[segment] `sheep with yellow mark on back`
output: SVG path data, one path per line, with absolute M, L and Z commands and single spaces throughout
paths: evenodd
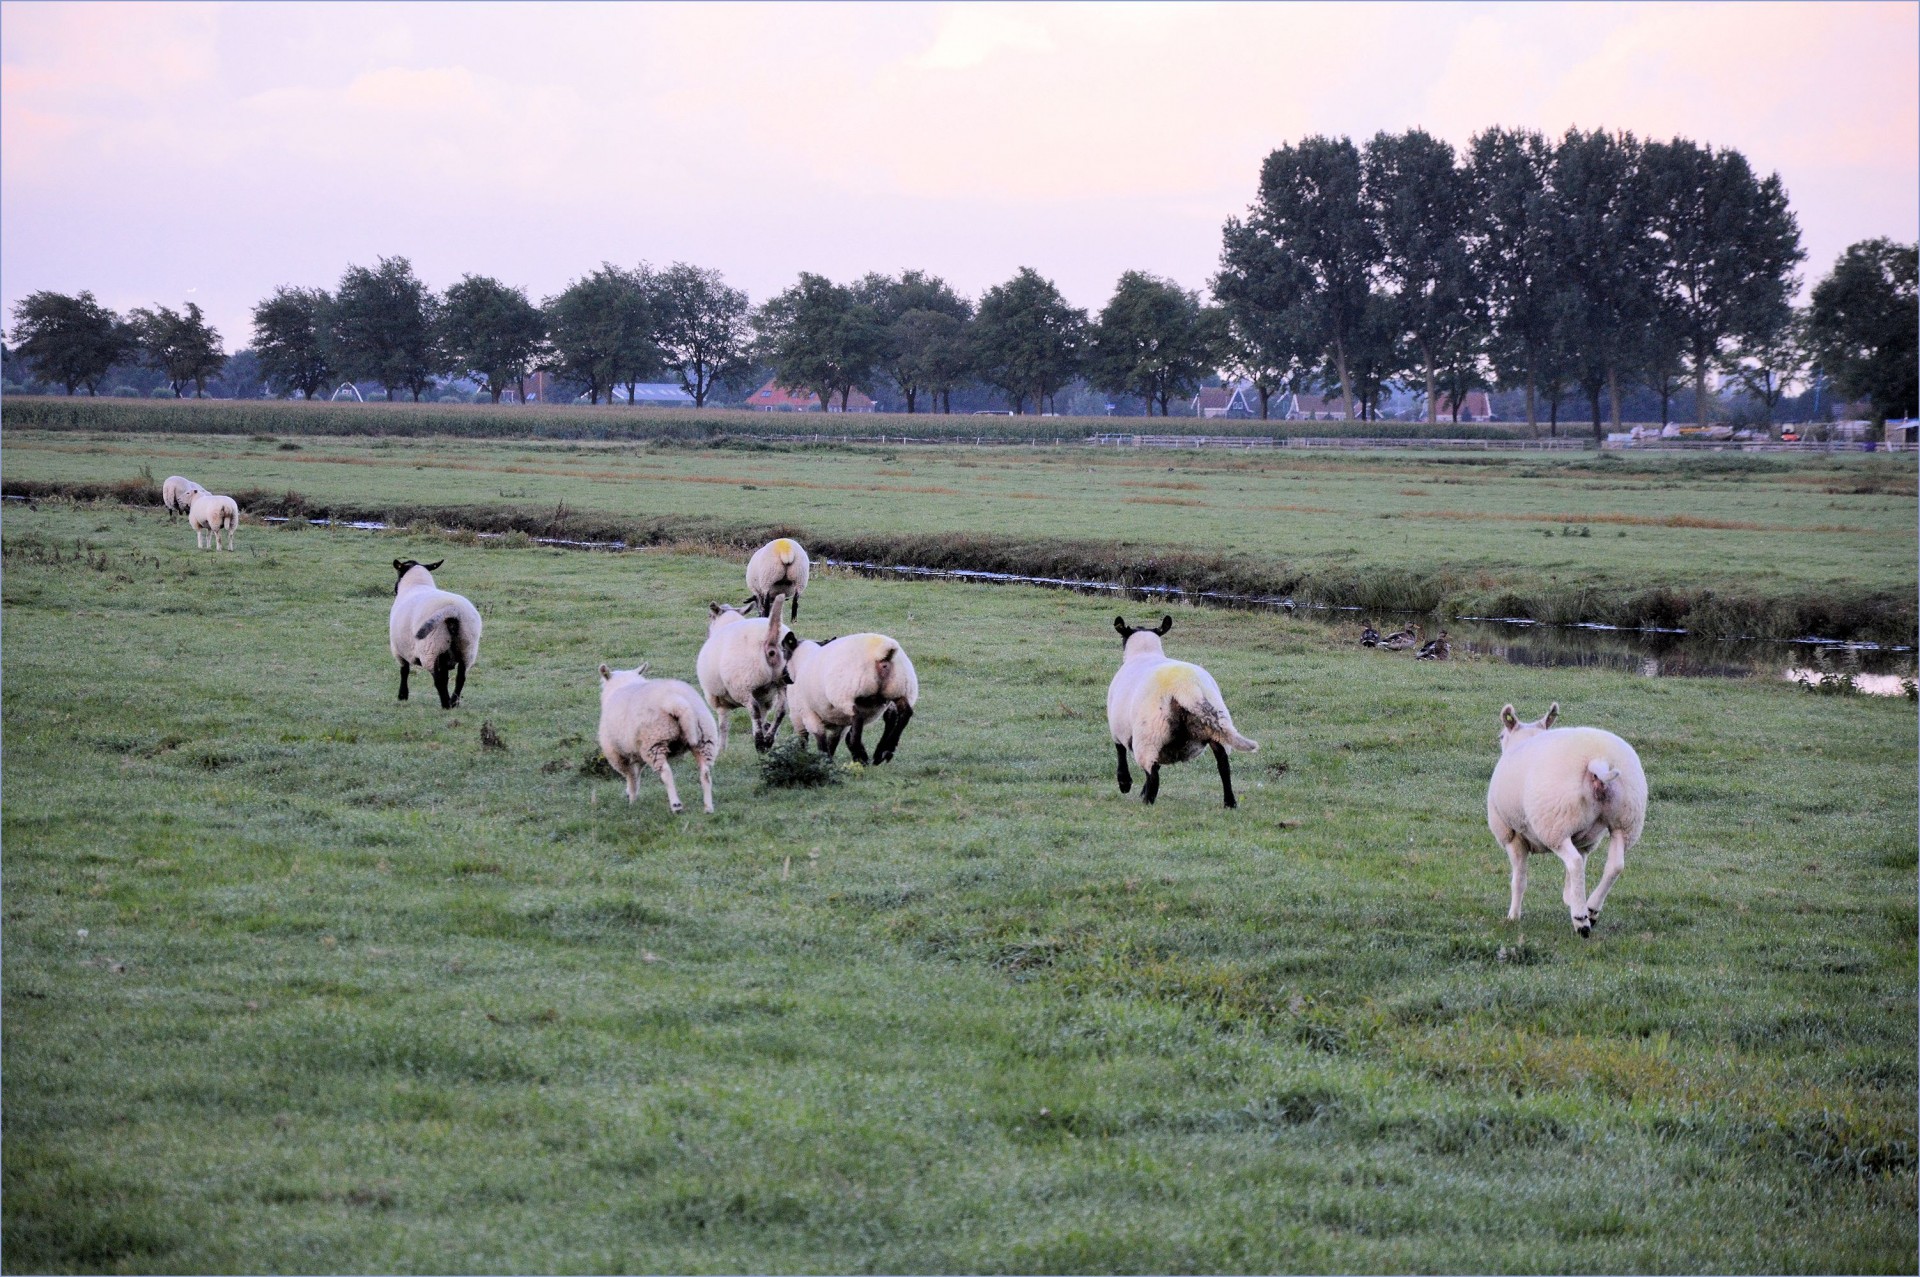
M 831 757 L 844 733 L 853 760 L 865 764 L 870 760 L 862 740 L 862 729 L 878 716 L 885 722 L 882 736 L 870 758 L 875 766 L 890 760 L 913 713 L 919 693 L 916 670 L 897 640 L 879 633 L 861 633 L 819 641 L 803 640 L 789 631 L 781 641 L 786 654 L 787 706 L 799 735 L 811 737 Z
M 784 594 L 791 600 L 791 618 L 797 620 L 800 595 L 805 589 L 810 575 L 810 560 L 804 548 L 796 540 L 782 537 L 769 543 L 752 554 L 745 573 L 752 601 L 763 615 L 770 616 L 775 595 Z
M 1161 765 L 1189 760 L 1206 747 L 1213 751 L 1221 781 L 1224 807 L 1236 808 L 1228 750 L 1257 751 L 1258 743 L 1241 735 L 1234 727 L 1218 685 L 1204 667 L 1167 658 L 1160 639 L 1171 629 L 1172 617 L 1166 616 L 1152 629 L 1131 627 L 1118 615 L 1113 622 L 1123 641 L 1123 662 L 1108 688 L 1108 719 L 1117 754 L 1117 781 L 1120 793 L 1129 793 L 1133 784 L 1126 760 L 1129 749 L 1146 774 L 1143 803 L 1155 803 Z

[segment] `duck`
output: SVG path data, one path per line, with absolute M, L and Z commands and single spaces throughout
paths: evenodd
M 1416 624 L 1409 628 L 1398 631 L 1381 640 L 1380 646 L 1391 650 L 1400 651 L 1416 647 L 1420 644 L 1423 631 L 1420 625 Z
M 1425 643 L 1420 649 L 1416 659 L 1425 660 L 1447 660 L 1450 656 L 1450 647 L 1447 631 L 1443 628 L 1438 637 Z
M 1365 622 L 1359 642 L 1364 647 L 1377 647 L 1381 641 L 1381 635 L 1369 622 Z

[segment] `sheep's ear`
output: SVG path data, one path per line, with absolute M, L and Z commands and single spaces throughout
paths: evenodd
M 1132 628 L 1126 625 L 1122 616 L 1116 616 L 1114 619 L 1114 629 L 1124 638 L 1129 637 L 1132 632 Z
M 1553 702 L 1542 721 L 1542 727 L 1550 728 L 1557 718 L 1560 712 L 1560 707 L 1557 702 Z
M 1507 730 L 1513 730 L 1519 725 L 1516 713 L 1513 705 L 1509 704 L 1502 707 L 1500 718 L 1503 725 Z
M 1171 615 L 1164 615 L 1161 621 L 1154 631 L 1157 635 L 1163 636 L 1170 631 L 1173 621 Z
M 422 565 L 430 572 L 436 571 L 444 564 L 445 560 L 443 559 L 433 563 Z
M 726 610 L 724 606 L 717 602 L 710 602 L 709 606 L 710 618 L 716 618 Z
M 393 566 L 396 572 L 403 575 L 411 565 L 411 561 L 403 561 L 396 558 L 393 562 Z
M 605 663 L 601 663 L 598 668 L 601 677 L 603 681 L 609 680 L 612 672 L 609 666 Z
M 790 659 L 792 655 L 801 641 L 800 636 L 789 630 L 780 640 L 780 646 L 785 656 Z
M 638 676 L 644 678 L 650 668 L 650 664 L 646 662 L 642 662 L 638 664 L 633 672 Z

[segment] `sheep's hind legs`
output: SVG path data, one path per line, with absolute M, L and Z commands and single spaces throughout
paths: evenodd
M 442 709 L 453 709 L 454 701 L 449 690 L 449 671 L 447 663 L 443 660 L 437 660 L 432 670 L 433 681 Z
M 1132 778 L 1128 767 L 1126 747 L 1116 742 L 1115 746 L 1117 759 L 1116 778 L 1119 790 L 1123 795 L 1129 793 L 1132 787 Z
M 715 811 L 712 790 L 712 768 L 715 755 L 711 752 L 704 752 L 699 755 L 699 774 L 702 791 L 704 812 L 711 814 Z
M 1511 863 L 1511 892 L 1510 907 L 1507 917 L 1507 921 L 1519 921 L 1522 914 L 1522 904 L 1528 881 L 1528 851 L 1522 839 L 1516 832 L 1505 845 Z
M 654 768 L 666 789 L 671 811 L 675 814 L 683 813 L 684 808 L 678 796 L 673 774 L 666 758 L 662 756 L 653 763 Z
M 854 761 L 864 766 L 869 764 L 871 760 L 862 739 L 862 724 L 857 718 L 847 727 L 845 738 L 850 755 Z
M 913 707 L 901 701 L 888 705 L 883 711 L 885 729 L 873 756 L 875 765 L 887 762 L 893 757 L 906 727 L 913 715 Z
M 400 664 L 400 680 L 397 700 L 403 702 L 409 700 L 409 679 L 410 667 L 403 660 Z
M 1614 830 L 1611 835 L 1607 857 L 1601 881 L 1586 902 L 1589 922 L 1596 925 L 1602 907 L 1615 881 L 1624 869 L 1626 851 L 1624 831 Z
M 1143 804 L 1150 805 L 1155 803 L 1158 791 L 1160 766 L 1156 764 L 1146 770 L 1146 779 L 1142 795 Z
M 1231 810 L 1237 807 L 1237 802 L 1233 791 L 1228 751 L 1221 743 L 1211 742 L 1210 747 L 1215 757 L 1223 792 L 1223 806 Z
M 1591 935 L 1592 925 L 1586 904 L 1585 877 L 1585 858 L 1570 838 L 1566 838 L 1553 850 L 1566 867 L 1566 876 L 1562 899 L 1569 909 L 1573 926 L 1582 937 Z
M 455 678 L 450 708 L 458 705 L 464 686 L 468 666 L 464 659 L 460 659 L 456 665 Z

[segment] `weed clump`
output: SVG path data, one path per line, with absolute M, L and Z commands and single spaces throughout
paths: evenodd
M 760 758 L 762 785 L 771 788 L 811 788 L 840 784 L 844 779 L 844 769 L 829 756 L 811 749 L 804 737 L 796 735 L 771 750 Z

